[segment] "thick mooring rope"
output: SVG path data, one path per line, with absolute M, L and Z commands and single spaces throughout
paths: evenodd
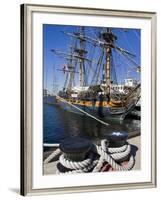
M 49 155 L 44 161 L 44 164 L 47 164 L 48 163 L 53 159 L 62 154 L 61 150 L 58 148 L 54 151 L 54 152 Z
M 131 145 L 127 143 L 121 147 L 115 148 L 109 148 L 107 142 L 107 140 L 102 140 L 101 142 L 101 146 L 96 145 L 94 144 L 92 149 L 88 154 L 86 159 L 82 161 L 72 161 L 67 158 L 59 148 L 46 158 L 44 162 L 46 164 L 59 155 L 59 161 L 61 165 L 70 170 L 68 171 L 63 173 L 76 173 L 95 172 L 100 172 L 104 164 L 109 164 L 112 168 L 113 170 L 118 171 L 124 171 L 131 170 L 133 167 L 135 163 L 135 159 L 134 159 L 133 155 L 130 154 L 131 150 Z M 128 163 L 126 166 L 122 166 L 119 162 L 121 162 L 127 160 L 128 158 Z M 62 173 L 57 169 L 57 173 L 60 174 Z
M 66 173 L 65 174 L 69 173 L 67 174 L 80 173 L 86 173 L 91 171 L 92 168 L 93 170 L 94 166 L 98 163 L 98 160 L 93 160 L 90 165 L 85 167 L 81 169 L 77 169 L 70 171 L 66 172 L 61 173 L 63 172 L 61 172 L 57 169 L 56 173 L 59 174 L 63 174 Z
M 116 153 L 112 153 L 112 154 L 109 152 L 108 154 L 108 149 L 107 148 L 106 152 L 104 148 L 102 148 L 105 144 L 105 142 L 107 141 L 103 140 L 101 146 L 102 147 L 95 145 L 98 155 L 99 154 L 101 158 L 101 160 L 107 161 L 106 162 L 115 170 L 120 171 L 124 171 L 131 170 L 133 167 L 135 163 L 135 161 L 133 155 L 131 155 L 127 166 L 126 167 L 124 166 L 119 165 L 116 161 L 126 158 L 130 153 L 131 149 L 130 147 L 132 146 L 128 145 L 128 149 L 127 147 L 124 152 L 119 152 L 119 148 L 118 147 Z M 98 169 L 100 168 L 96 166 L 94 170 L 96 173 L 97 169 L 96 171 L 97 167 Z M 125 148 L 124 145 L 123 147 Z M 122 151 L 122 146 L 121 149 Z M 110 148 L 109 150 L 110 151 Z
M 91 164 L 93 160 L 93 155 L 95 155 L 91 152 L 88 158 L 82 161 L 77 162 L 73 161 L 71 161 L 65 158 L 63 153 L 59 158 L 59 162 L 64 166 L 67 168 L 74 169 L 83 169 L 91 165 Z

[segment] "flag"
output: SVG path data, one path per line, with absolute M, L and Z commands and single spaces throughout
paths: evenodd
M 64 75 L 67 69 L 67 65 L 65 63 L 62 67 L 62 69 L 64 73 Z

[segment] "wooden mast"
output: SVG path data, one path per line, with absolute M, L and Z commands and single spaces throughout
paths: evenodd
M 114 46 L 114 43 L 117 38 L 113 33 L 112 34 L 111 28 L 107 28 L 103 30 L 102 35 L 103 38 L 106 43 L 105 42 L 106 56 L 105 71 L 105 81 L 106 87 L 105 91 L 107 95 L 110 95 L 110 89 L 111 79 L 110 75 L 111 67 L 111 53 L 112 53 L 111 51 Z
M 69 75 L 69 80 L 67 89 L 70 91 L 71 91 L 74 77 L 74 72 L 73 61 L 72 63 L 73 59 L 73 54 L 72 56 L 73 50 L 73 46 L 70 46 L 70 58 L 68 63 Z
M 77 34 L 76 32 L 77 36 L 78 40 L 79 38 L 79 47 L 75 49 L 75 51 L 78 55 L 79 59 L 78 62 L 79 60 L 79 82 L 80 87 L 82 87 L 86 85 L 85 71 L 85 67 L 84 63 L 85 55 L 87 52 L 85 49 L 85 45 L 84 32 L 84 27 L 80 27 L 80 30 Z
M 111 62 L 110 57 L 111 53 L 111 49 L 109 46 L 106 50 L 106 60 L 105 73 L 106 79 L 105 77 L 107 90 L 106 93 L 109 94 L 110 94 L 110 85 L 111 81 L 110 76 L 110 60 Z
M 85 75 L 84 62 L 84 58 L 83 60 L 85 52 L 84 47 L 84 38 L 83 40 L 84 34 L 84 27 L 81 27 L 80 30 L 80 50 L 79 48 L 80 52 L 79 53 L 81 58 L 79 59 L 80 67 L 80 85 L 81 87 L 85 86 Z

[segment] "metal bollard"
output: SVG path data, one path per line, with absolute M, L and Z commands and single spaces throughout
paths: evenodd
M 86 156 L 89 151 L 92 147 L 92 145 L 93 145 L 91 141 L 85 138 L 77 137 L 70 137 L 65 139 L 60 143 L 59 147 L 60 149 L 63 153 L 65 158 L 70 161 L 76 162 L 80 162 L 86 159 Z M 59 163 L 58 162 L 57 167 L 60 172 L 64 172 L 71 171 L 71 169 L 69 169 L 61 165 L 61 163 Z
M 109 143 L 109 147 L 120 147 L 124 145 L 125 145 L 126 142 L 128 137 L 128 133 L 123 131 L 119 131 L 121 132 L 113 132 L 107 135 L 106 134 L 106 139 L 107 139 Z

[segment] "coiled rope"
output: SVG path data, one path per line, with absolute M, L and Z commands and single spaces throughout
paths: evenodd
M 59 148 L 46 158 L 44 162 L 46 164 L 56 157 L 59 156 L 59 163 L 63 166 L 69 170 L 66 172 L 61 172 L 58 168 L 56 173 L 60 174 L 69 173 L 77 173 L 96 172 L 100 172 L 102 168 L 105 164 L 109 164 L 112 168 L 113 170 L 120 171 L 127 171 L 132 169 L 135 163 L 135 159 L 134 158 L 132 154 L 131 156 L 131 144 L 127 143 L 121 147 L 113 148 L 109 148 L 108 145 L 108 141 L 105 139 L 101 141 L 101 145 L 99 146 L 93 143 L 93 147 L 88 154 L 85 160 L 81 161 L 73 161 L 66 157 L 63 153 Z M 126 166 L 122 166 L 120 163 L 128 160 L 128 164 Z
M 100 162 L 98 162 L 98 164 L 94 169 L 94 170 L 92 171 L 97 172 L 100 170 L 100 166 L 105 161 L 115 170 L 120 171 L 124 171 L 131 170 L 133 167 L 135 163 L 135 161 L 133 155 L 131 155 L 127 166 L 122 166 L 115 161 L 117 161 L 121 160 L 127 157 L 130 153 L 131 149 L 131 145 L 124 145 L 123 147 L 115 148 L 109 148 L 105 149 L 106 147 L 105 142 L 106 144 L 106 140 L 102 140 L 101 142 L 101 146 L 99 146 L 95 145 L 97 151 L 96 151 L 100 156 Z M 124 150 L 124 151 L 121 150 L 125 149 Z

